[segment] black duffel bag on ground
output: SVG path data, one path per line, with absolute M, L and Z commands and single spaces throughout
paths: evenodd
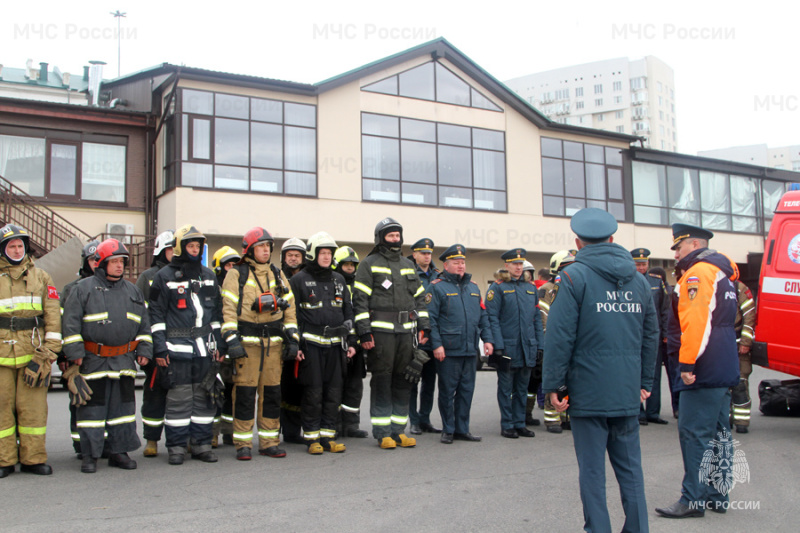
M 769 416 L 777 416 L 800 417 L 800 379 L 792 380 L 764 380 L 760 382 L 758 389 L 760 404 L 759 408 L 762 414 Z

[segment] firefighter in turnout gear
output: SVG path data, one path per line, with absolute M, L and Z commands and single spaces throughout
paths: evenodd
M 224 396 L 223 405 L 218 410 L 213 426 L 212 448 L 217 448 L 220 432 L 222 435 L 223 444 L 233 445 L 233 413 L 232 394 L 233 384 L 232 363 L 229 357 L 225 353 L 220 366 L 220 373 L 224 386 Z M 232 248 L 227 245 L 216 251 L 212 259 L 213 269 L 220 287 L 222 287 L 226 274 L 235 264 L 241 260 L 241 256 Z
M 81 471 L 85 473 L 95 473 L 97 460 L 103 453 L 105 433 L 110 447 L 109 465 L 127 469 L 136 469 L 136 462 L 128 457 L 128 452 L 138 449 L 141 443 L 136 433 L 134 384 L 137 360 L 144 367 L 152 357 L 152 338 L 143 294 L 132 284 L 122 278 L 130 256 L 124 245 L 115 239 L 106 239 L 96 249 L 97 263 L 93 276 L 79 282 L 71 292 L 65 304 L 62 329 L 65 355 L 70 362 L 80 366 L 80 373 L 92 389 L 91 399 L 84 405 L 78 407 L 78 426 L 81 443 L 82 462 Z
M 299 364 L 299 381 L 303 388 L 301 411 L 303 434 L 310 454 L 321 454 L 323 450 L 331 452 L 345 452 L 345 445 L 334 441 L 336 434 L 335 427 L 342 395 L 343 373 L 346 364 L 342 359 L 354 357 L 356 339 L 353 329 L 353 313 L 349 291 L 342 276 L 332 271 L 333 255 L 338 246 L 329 234 L 321 232 L 312 236 L 308 242 L 306 257 L 306 267 L 289 281 L 294 295 L 301 340 L 301 345 L 297 357 Z
M 61 320 L 58 293 L 49 274 L 35 267 L 30 252 L 30 239 L 25 229 L 11 224 L 0 228 L 0 479 L 15 471 L 16 464 L 20 461 L 22 472 L 46 475 L 52 474 L 52 468 L 46 463 L 45 434 L 47 419 L 47 391 L 50 379 L 50 369 L 61 346 Z
M 145 380 L 143 391 L 141 413 L 143 425 L 143 436 L 146 442 L 143 453 L 144 457 L 154 457 L 158 455 L 157 444 L 161 437 L 164 421 L 166 401 L 169 385 L 165 371 L 159 371 L 156 361 L 151 361 L 143 369 L 145 373 Z M 169 264 L 173 256 L 175 242 L 173 231 L 167 230 L 158 235 L 155 240 L 151 267 L 143 272 L 136 281 L 136 285 L 142 292 L 145 298 L 145 305 L 148 305 L 150 290 L 153 280 L 159 270 Z
M 360 429 L 360 407 L 363 396 L 363 381 L 366 376 L 366 368 L 364 351 L 357 341 L 352 345 L 355 350 L 355 355 L 347 360 L 340 411 L 342 435 L 346 437 L 366 438 L 370 435 L 367 431 Z M 334 255 L 334 261 L 335 271 L 343 276 L 352 300 L 356 270 L 360 261 L 358 255 L 353 248 L 346 246 L 338 248 Z
M 281 392 L 280 387 L 282 356 L 293 362 L 297 356 L 299 340 L 294 299 L 287 280 L 278 268 L 270 264 L 274 240 L 264 228 L 254 227 L 243 236 L 243 259 L 237 266 L 229 271 L 223 284 L 223 332 L 234 367 L 233 409 L 234 419 L 234 442 L 239 460 L 251 460 L 254 419 L 258 419 L 259 454 L 271 457 L 283 457 L 287 454 L 279 446 Z
M 70 293 L 81 280 L 92 276 L 97 263 L 96 254 L 96 248 L 101 243 L 97 240 L 92 240 L 84 246 L 81 252 L 81 266 L 78 273 L 79 278 L 67 284 L 63 289 L 60 295 L 61 311 L 62 317 L 64 312 L 64 305 L 68 298 Z M 81 452 L 80 437 L 77 426 L 77 405 L 70 403 L 69 407 L 70 417 L 70 432 L 73 443 L 73 448 L 76 454 L 80 456 Z M 62 383 L 66 384 L 63 375 L 69 366 L 66 356 L 61 352 L 58 359 L 58 368 L 62 371 Z M 104 451 L 104 456 L 108 456 L 108 452 Z
M 754 339 L 754 328 L 756 321 L 756 310 L 751 291 L 743 282 L 737 280 L 736 285 L 738 308 L 735 325 L 739 357 L 740 375 L 739 383 L 731 390 L 731 407 L 732 423 L 735 427 L 737 433 L 749 433 L 751 402 L 749 391 L 749 377 L 752 372 L 751 349 Z
M 576 250 L 562 250 L 553 255 L 550 260 L 550 273 L 553 277 L 552 280 L 544 284 L 539 290 L 539 305 L 542 318 L 543 329 L 546 333 L 547 318 L 549 313 L 550 306 L 555 298 L 557 291 L 556 285 L 560 282 L 560 273 L 562 269 L 574 262 L 575 258 Z M 550 400 L 549 395 L 545 395 L 544 406 L 544 415 L 545 425 L 548 432 L 558 434 L 562 433 L 562 429 L 570 429 L 569 417 L 566 411 L 559 413 L 552 404 Z
M 424 301 L 424 289 L 416 273 L 413 263 L 401 255 L 402 239 L 402 226 L 392 218 L 385 218 L 377 224 L 374 232 L 375 247 L 359 266 L 354 285 L 353 301 L 357 331 L 362 347 L 367 351 L 367 365 L 372 375 L 370 384 L 371 392 L 370 412 L 374 436 L 383 449 L 415 446 L 416 440 L 403 434 L 408 421 L 410 380 L 419 380 L 422 363 L 415 348 L 417 342 L 424 343 L 430 332 L 428 314 Z
M 185 225 L 175 232 L 174 253 L 170 263 L 156 274 L 151 286 L 149 302 L 155 357 L 159 373 L 166 373 L 168 381 L 164 420 L 169 465 L 183 465 L 187 445 L 191 444 L 191 457 L 207 463 L 217 462 L 217 457 L 211 449 L 212 426 L 218 405 L 210 396 L 208 387 L 203 384 L 208 375 L 217 380 L 217 361 L 221 358 L 217 348 L 221 341 L 221 301 L 220 290 L 214 273 L 201 263 L 205 236 L 192 225 Z
M 303 394 L 303 386 L 299 382 L 296 373 L 298 362 L 287 362 L 283 368 L 281 378 L 281 430 L 286 442 L 301 444 L 307 443 L 302 435 L 301 405 Z M 305 261 L 306 245 L 302 240 L 295 236 L 286 240 L 281 249 L 281 269 L 287 280 L 291 281 L 292 277 L 306 267 Z

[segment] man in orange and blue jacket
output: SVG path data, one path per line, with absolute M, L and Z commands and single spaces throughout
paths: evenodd
M 705 229 L 685 224 L 673 224 L 673 247 L 677 263 L 678 281 L 674 290 L 668 340 L 668 354 L 678 353 L 681 373 L 676 389 L 680 391 L 679 408 L 679 435 L 685 470 L 680 499 L 671 506 L 655 509 L 660 515 L 671 518 L 702 517 L 706 509 L 718 512 L 726 512 L 728 499 L 727 491 L 708 476 L 703 480 L 701 474 L 709 469 L 704 463 L 709 453 L 714 454 L 710 444 L 719 434 L 729 439 L 730 388 L 739 382 L 738 354 L 734 326 L 738 307 L 735 282 L 738 278 L 738 268 L 728 257 L 708 248 L 708 241 L 714 234 Z

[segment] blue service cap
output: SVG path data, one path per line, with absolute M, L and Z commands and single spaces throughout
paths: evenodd
M 439 256 L 439 261 L 445 261 L 453 259 L 466 259 L 466 247 L 461 244 L 453 244 Z
M 524 262 L 526 254 L 526 250 L 521 248 L 517 248 L 508 251 L 501 255 L 501 259 L 508 263 Z
M 588 243 L 604 241 L 614 234 L 618 228 L 618 224 L 615 218 L 611 214 L 604 210 L 597 208 L 584 208 L 572 216 L 570 227 L 580 240 Z
M 651 251 L 648 249 L 642 248 L 638 248 L 631 251 L 631 255 L 635 262 L 645 262 L 649 260 L 649 256 L 651 255 Z
M 676 249 L 680 242 L 688 238 L 697 238 L 706 240 L 710 240 L 714 236 L 713 232 L 700 227 L 681 223 L 676 223 L 672 225 L 673 241 L 672 250 Z
M 428 238 L 422 238 L 416 242 L 411 246 L 411 251 L 426 252 L 432 253 L 434 245 L 433 241 Z

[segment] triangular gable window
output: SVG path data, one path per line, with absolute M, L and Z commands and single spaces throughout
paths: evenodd
M 376 93 L 434 101 L 467 107 L 471 107 L 501 112 L 502 110 L 489 99 L 439 62 L 430 62 L 362 87 L 362 90 Z

